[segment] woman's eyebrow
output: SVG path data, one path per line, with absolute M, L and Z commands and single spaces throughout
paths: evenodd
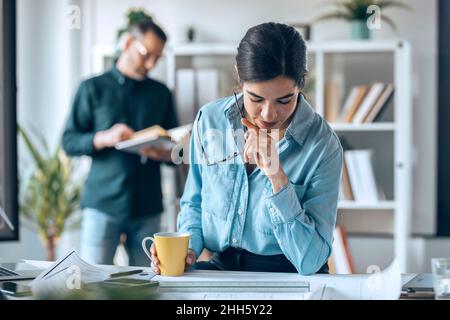
M 282 97 L 278 98 L 277 99 L 277 100 L 281 100 L 289 98 L 294 96 L 295 94 L 296 93 L 291 93 L 289 94 L 288 94 Z
M 248 90 L 247 89 L 247 93 L 251 95 L 256 98 L 261 99 L 265 99 L 265 98 L 258 95 Z M 295 95 L 295 93 L 292 93 L 288 94 L 282 97 L 276 99 L 279 100 L 286 99 L 291 97 Z
M 247 89 L 247 93 L 251 95 L 256 98 L 260 99 L 264 99 L 264 97 L 262 97 L 248 90 Z

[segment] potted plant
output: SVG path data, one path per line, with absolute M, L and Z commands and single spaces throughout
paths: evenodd
M 121 29 L 117 32 L 117 39 L 120 40 L 124 34 L 128 32 L 130 27 L 131 26 L 136 24 L 140 22 L 144 22 L 149 20 L 151 21 L 152 20 L 152 16 L 147 12 L 143 9 L 130 9 L 127 13 L 126 18 L 127 16 L 127 26 Z
M 23 176 L 21 183 L 22 190 L 20 200 L 20 209 L 29 222 L 31 222 L 37 230 L 40 238 L 45 245 L 47 253 L 47 258 L 50 262 L 55 260 L 55 248 L 63 232 L 68 226 L 68 220 L 72 215 L 78 209 L 81 191 L 80 185 L 72 182 L 72 163 L 62 150 L 60 144 L 54 153 L 49 152 L 49 148 L 42 137 L 39 137 L 44 150 L 40 152 L 23 128 L 19 126 L 18 130 L 36 166 L 28 174 Z
M 376 5 L 380 11 L 380 19 L 388 24 L 394 30 L 396 30 L 396 26 L 393 20 L 385 15 L 384 15 L 383 10 L 387 8 L 396 7 L 406 9 L 412 9 L 409 5 L 396 0 L 338 0 L 331 4 L 336 8 L 334 12 L 321 16 L 315 22 L 333 19 L 345 20 L 350 22 L 351 32 L 352 39 L 369 39 L 371 36 L 371 31 L 367 24 L 367 20 L 372 13 L 368 10 L 370 6 Z

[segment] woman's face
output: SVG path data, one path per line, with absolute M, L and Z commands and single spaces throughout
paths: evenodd
M 300 93 L 300 89 L 291 78 L 284 77 L 278 77 L 272 80 L 261 82 L 246 82 L 243 84 L 244 102 L 245 110 L 251 122 L 261 129 L 285 129 L 289 124 L 291 117 L 295 111 L 297 106 L 298 97 Z

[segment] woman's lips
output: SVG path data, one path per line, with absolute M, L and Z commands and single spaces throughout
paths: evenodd
M 270 129 L 275 127 L 278 123 L 279 122 L 267 122 L 265 121 L 259 120 L 257 121 L 261 124 L 261 128 L 264 129 Z

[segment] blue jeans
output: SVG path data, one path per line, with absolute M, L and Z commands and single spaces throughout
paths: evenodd
M 129 257 L 129 264 L 132 266 L 150 266 L 150 261 L 143 251 L 141 244 L 142 239 L 160 231 L 161 214 L 149 218 L 141 219 L 118 219 L 108 214 L 95 209 L 86 208 L 83 211 L 81 230 L 81 257 L 88 262 L 94 264 L 102 264 L 111 265 L 122 233 L 126 233 L 127 239 L 125 247 Z

